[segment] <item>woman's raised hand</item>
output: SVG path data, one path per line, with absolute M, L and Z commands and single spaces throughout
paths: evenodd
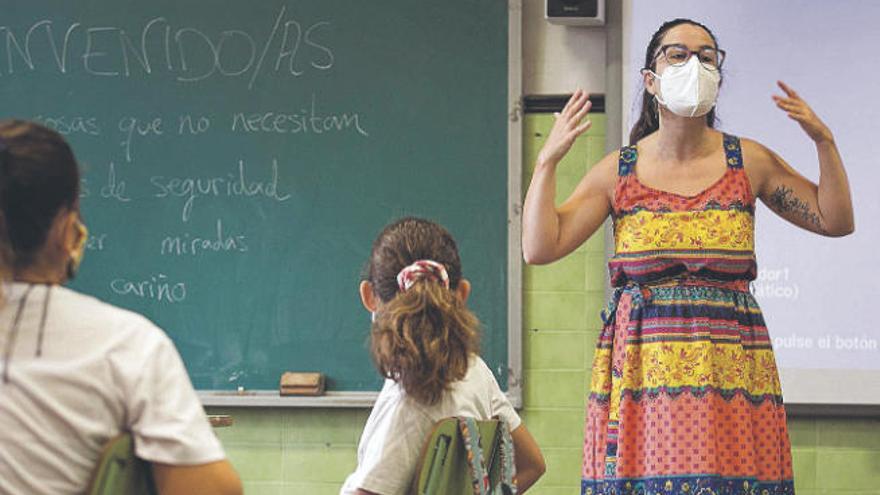
M 591 120 L 582 121 L 587 115 L 591 107 L 588 92 L 578 89 L 571 97 L 562 111 L 554 115 L 556 119 L 552 129 L 544 145 L 538 155 L 538 163 L 557 165 L 570 149 L 575 139 L 589 129 L 591 125 Z
M 778 107 L 787 113 L 789 117 L 799 123 L 802 128 L 809 136 L 812 140 L 818 144 L 824 141 L 833 141 L 833 136 L 830 130 L 818 117 L 809 106 L 798 94 L 798 93 L 782 81 L 777 81 L 778 86 L 787 96 L 773 95 L 772 97 Z

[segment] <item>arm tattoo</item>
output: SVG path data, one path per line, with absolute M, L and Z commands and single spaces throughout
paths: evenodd
M 776 211 L 781 214 L 786 214 L 791 213 L 791 217 L 797 218 L 821 232 L 826 232 L 821 223 L 819 215 L 811 210 L 808 204 L 795 196 L 793 189 L 785 186 L 779 186 L 771 195 L 769 199 L 769 205 Z

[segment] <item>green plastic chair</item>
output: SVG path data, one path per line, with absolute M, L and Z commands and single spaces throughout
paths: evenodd
M 109 441 L 105 446 L 91 483 L 86 493 L 88 495 L 154 495 L 158 493 L 155 487 L 150 464 L 135 456 L 133 439 L 130 433 L 123 433 Z
M 474 495 L 474 490 L 471 481 L 466 449 L 459 427 L 457 418 L 447 418 L 437 423 L 422 453 L 418 471 L 411 492 L 417 495 Z M 483 420 L 477 422 L 480 438 L 480 443 L 492 487 L 497 483 L 501 475 L 500 456 L 501 449 L 500 420 Z

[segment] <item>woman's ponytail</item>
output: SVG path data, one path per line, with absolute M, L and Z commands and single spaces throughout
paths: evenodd
M 479 353 L 480 327 L 478 319 L 466 306 L 460 284 L 468 283 L 462 279 L 461 264 L 455 242 L 449 232 L 436 223 L 416 218 L 405 218 L 386 227 L 374 243 L 365 279 L 381 302 L 371 329 L 370 346 L 373 360 L 380 374 L 399 383 L 406 393 L 422 404 L 435 404 L 453 382 L 463 379 L 467 373 L 471 356 Z
M 376 366 L 382 375 L 397 381 L 408 395 L 425 404 L 436 404 L 451 383 L 463 379 L 467 372 L 470 356 L 479 350 L 479 322 L 457 294 L 431 279 L 423 279 L 388 302 L 378 314 L 371 331 L 371 352 Z

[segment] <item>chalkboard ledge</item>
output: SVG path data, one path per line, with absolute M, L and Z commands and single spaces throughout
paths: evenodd
M 198 391 L 198 395 L 203 405 L 207 407 L 221 406 L 226 407 L 268 407 L 341 408 L 353 408 L 372 407 L 378 396 L 378 392 L 328 392 L 324 395 L 316 397 L 296 396 L 280 396 L 277 391 L 247 391 L 243 392 L 229 391 Z
M 289 408 L 369 408 L 373 406 L 380 393 L 372 391 L 364 392 L 327 392 L 322 396 L 315 397 L 297 396 L 280 396 L 277 391 L 246 391 L 241 393 L 233 391 L 197 391 L 198 395 L 204 407 L 262 407 Z M 506 395 L 516 409 L 520 409 L 522 405 L 521 400 L 515 393 L 507 390 Z

